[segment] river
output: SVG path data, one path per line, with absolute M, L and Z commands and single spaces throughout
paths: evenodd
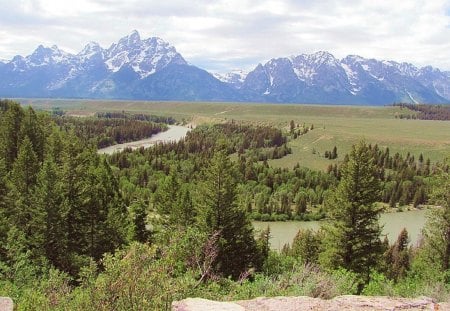
M 420 235 L 420 233 L 426 222 L 426 210 L 418 210 L 416 211 L 409 211 L 393 213 L 386 213 L 381 215 L 380 222 L 383 226 L 383 235 L 387 235 L 391 244 L 396 240 L 398 235 L 403 228 L 407 229 L 412 244 L 416 243 Z M 308 228 L 316 230 L 320 227 L 321 221 L 297 221 L 275 222 L 261 222 L 255 221 L 253 224 L 256 230 L 261 230 L 267 228 L 269 225 L 271 232 L 271 237 L 270 241 L 272 249 L 281 250 L 284 244 L 288 243 L 292 243 L 294 237 L 301 228 L 307 229 Z
M 137 149 L 141 147 L 147 148 L 157 143 L 162 142 L 178 141 L 186 136 L 186 135 L 191 129 L 183 126 L 169 125 L 167 131 L 161 132 L 149 138 L 144 139 L 136 141 L 126 143 L 113 145 L 105 148 L 99 149 L 97 153 L 104 154 L 110 154 L 121 151 L 126 148 Z
M 426 221 L 426 210 L 418 210 L 416 211 L 410 211 L 394 213 L 386 213 L 381 215 L 380 222 L 383 226 L 383 235 L 387 235 L 391 243 L 393 243 L 402 229 L 406 228 L 410 237 L 411 243 L 416 243 L 420 235 L 420 233 Z M 271 237 L 270 241 L 272 249 L 280 250 L 284 244 L 292 242 L 299 229 L 304 228 L 310 228 L 316 230 L 320 227 L 321 221 L 297 221 L 275 222 L 261 222 L 255 221 L 253 224 L 256 230 L 261 230 L 270 225 Z M 97 150 L 100 154 L 110 154 L 121 151 L 125 148 L 129 147 L 135 149 L 142 147 L 147 148 L 159 142 L 177 141 L 185 137 L 191 129 L 183 126 L 170 125 L 168 130 L 157 134 L 149 138 L 131 142 L 111 146 Z

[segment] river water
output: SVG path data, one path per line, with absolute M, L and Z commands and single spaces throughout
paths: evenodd
M 396 240 L 398 235 L 403 228 L 407 228 L 411 243 L 415 244 L 420 236 L 421 231 L 425 224 L 427 211 L 423 210 L 418 210 L 414 211 L 409 211 L 393 213 L 386 213 L 381 215 L 380 222 L 383 226 L 383 239 L 386 234 L 391 244 Z M 298 221 L 276 222 L 261 222 L 255 221 L 253 224 L 256 230 L 261 230 L 267 228 L 269 225 L 271 232 L 271 237 L 270 241 L 272 249 L 281 250 L 284 244 L 289 243 L 290 245 L 300 228 L 308 229 L 307 228 L 318 230 L 322 222 L 318 221 Z
M 426 210 L 418 210 L 416 211 L 410 211 L 394 213 L 386 213 L 381 215 L 380 222 L 383 226 L 383 235 L 387 235 L 391 243 L 393 243 L 402 229 L 406 228 L 409 234 L 410 239 L 413 244 L 417 242 L 421 231 L 426 221 Z M 253 224 L 256 230 L 261 230 L 269 226 L 271 231 L 271 237 L 270 241 L 272 249 L 281 250 L 284 244 L 288 243 L 292 243 L 294 237 L 301 228 L 307 229 L 308 228 L 316 230 L 320 228 L 321 221 L 297 221 L 275 222 L 261 222 L 255 221 Z M 98 150 L 98 153 L 105 154 L 110 154 L 121 151 L 128 147 L 134 149 L 142 147 L 147 148 L 159 142 L 163 142 L 178 141 L 186 136 L 191 129 L 183 126 L 170 125 L 168 130 L 157 134 L 149 138 L 127 143 L 114 145 L 104 148 Z
M 149 138 L 131 142 L 120 144 L 118 144 L 97 150 L 99 154 L 110 154 L 121 151 L 126 148 L 137 149 L 141 147 L 147 148 L 157 143 L 161 142 L 165 142 L 178 141 L 186 136 L 186 135 L 191 129 L 183 126 L 169 125 L 167 131 L 161 132 Z

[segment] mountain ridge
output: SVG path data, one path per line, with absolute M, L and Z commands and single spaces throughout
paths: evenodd
M 226 74 L 210 73 L 187 62 L 174 46 L 158 37 L 141 38 L 139 32 L 135 30 L 106 49 L 95 42 L 90 42 L 77 54 L 67 53 L 56 46 L 46 47 L 40 45 L 29 55 L 25 57 L 18 55 L 9 61 L 0 61 L 0 74 L 3 78 L 0 82 L 0 97 L 55 97 L 78 98 L 201 101 L 222 101 L 300 103 L 352 104 L 384 105 L 396 102 L 441 104 L 450 102 L 450 72 L 429 66 L 419 68 L 409 63 L 371 59 L 351 54 L 339 60 L 327 51 L 274 58 L 263 64 L 258 64 L 252 71 L 234 70 Z

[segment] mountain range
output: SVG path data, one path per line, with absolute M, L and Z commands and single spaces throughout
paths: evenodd
M 274 58 L 263 64 L 259 64 L 250 72 L 237 70 L 224 74 L 210 73 L 188 63 L 176 49 L 162 39 L 154 37 L 142 39 L 137 31 L 133 32 L 105 49 L 95 42 L 88 43 L 82 51 L 77 54 L 66 53 L 55 46 L 49 47 L 39 46 L 32 54 L 25 57 L 16 55 L 12 60 L 0 60 L 0 97 L 90 98 L 97 99 L 168 100 L 193 101 L 231 101 L 254 102 L 348 104 L 386 105 L 397 102 L 442 104 L 450 102 L 450 73 L 428 66 L 419 68 L 411 64 L 365 58 L 353 55 L 340 59 L 325 51 L 288 57 Z

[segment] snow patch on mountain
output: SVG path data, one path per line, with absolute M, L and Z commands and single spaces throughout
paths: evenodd
M 237 89 L 240 89 L 246 78 L 248 74 L 248 71 L 246 71 L 238 69 L 235 69 L 225 74 L 219 73 L 212 73 L 213 76 L 220 81 L 231 85 Z
M 411 64 L 385 60 L 368 59 L 355 55 L 350 55 L 340 60 L 325 51 L 288 57 L 274 58 L 263 65 L 259 64 L 252 72 L 236 70 L 223 74 L 217 73 L 210 74 L 193 66 L 183 67 L 188 64 L 175 48 L 161 38 L 153 37 L 142 39 L 137 31 L 134 31 L 105 49 L 95 42 L 90 42 L 77 54 L 71 54 L 60 50 L 57 46 L 47 47 L 40 45 L 32 54 L 25 57 L 17 56 L 10 60 L 0 60 L 0 94 L 17 94 L 16 96 L 33 96 L 135 98 L 139 99 L 164 98 L 170 99 L 171 94 L 177 94 L 177 99 L 188 97 L 195 100 L 206 99 L 202 94 L 212 94 L 212 100 L 293 102 L 359 104 L 387 104 L 397 101 L 404 101 L 427 103 L 450 103 L 450 72 L 428 66 L 419 68 Z M 154 75 L 159 72 L 165 72 L 161 75 Z
M 103 50 L 99 44 L 91 41 L 86 45 L 82 51 L 77 54 L 77 56 L 81 63 L 83 63 L 89 60 L 96 55 L 103 52 Z

